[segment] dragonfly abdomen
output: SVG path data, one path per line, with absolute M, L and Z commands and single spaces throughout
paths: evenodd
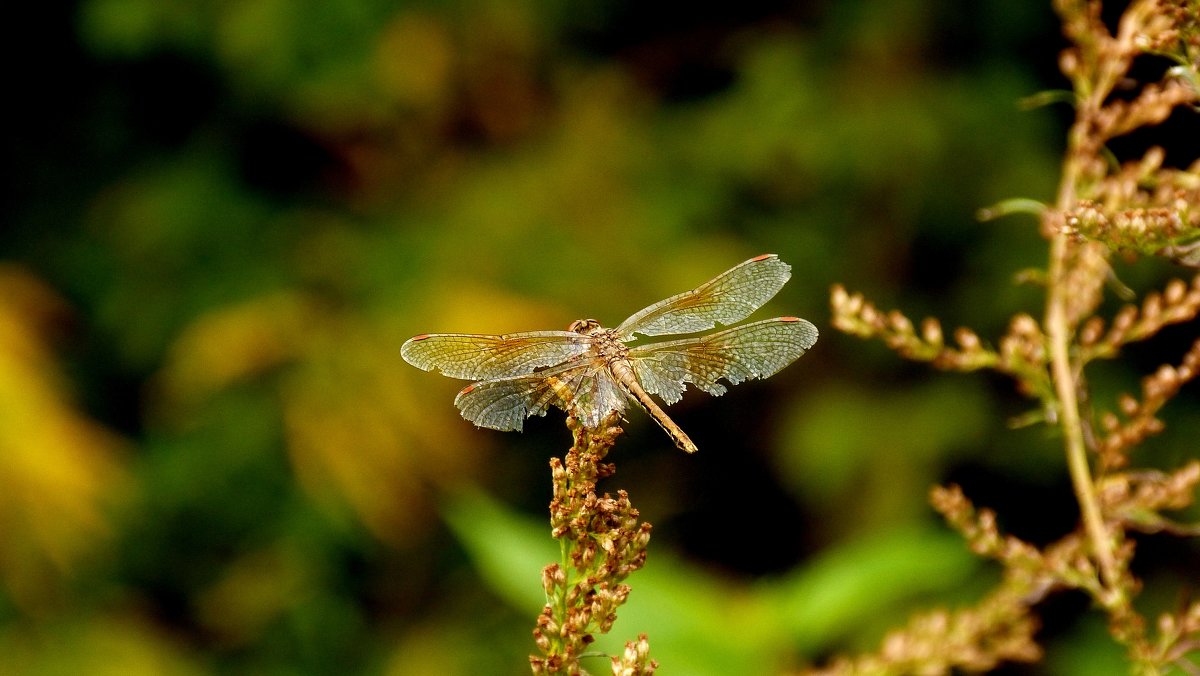
M 681 450 L 690 453 L 695 453 L 698 449 L 688 436 L 649 395 L 638 381 L 632 367 L 627 359 L 615 359 L 609 362 L 609 371 L 627 394 L 643 408 L 668 435 Z

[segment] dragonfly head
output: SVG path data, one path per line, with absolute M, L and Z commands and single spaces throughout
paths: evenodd
M 591 319 L 581 319 L 573 322 L 568 326 L 567 330 L 573 332 L 584 334 L 591 334 L 601 328 L 601 326 L 597 320 Z

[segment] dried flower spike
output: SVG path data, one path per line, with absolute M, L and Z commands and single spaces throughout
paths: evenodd
M 589 428 L 570 415 L 567 420 L 576 440 L 564 459 L 552 458 L 553 497 L 550 505 L 552 534 L 562 542 L 563 561 L 547 565 L 541 577 L 547 600 L 533 633 L 540 655 L 530 656 L 531 667 L 536 674 L 581 674 L 580 659 L 597 634 L 608 633 L 617 618 L 617 609 L 626 601 L 631 588 L 622 581 L 644 564 L 652 526 L 639 521 L 639 515 L 623 489 L 614 497 L 596 493 L 596 482 L 615 473 L 614 465 L 602 462 L 621 431 L 616 414 L 608 416 L 596 428 Z M 648 643 L 643 635 L 636 645 L 634 661 L 618 660 L 622 669 L 642 669 L 628 673 L 653 673 L 654 663 L 648 660 Z

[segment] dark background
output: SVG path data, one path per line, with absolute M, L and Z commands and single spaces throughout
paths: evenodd
M 997 580 L 998 568 L 974 558 L 926 505 L 929 486 L 954 480 L 1016 535 L 1044 544 L 1072 529 L 1078 516 L 1054 431 L 1008 424 L 1031 407 L 1002 376 L 941 374 L 829 327 L 828 288 L 839 282 L 887 307 L 970 327 L 994 345 L 1016 311 L 1040 315 L 1042 289 L 1014 281 L 1020 270 L 1045 266 L 1046 248 L 1029 216 L 978 223 L 976 210 L 1010 197 L 1053 199 L 1069 107 L 1020 109 L 1022 97 L 1067 86 L 1055 68 L 1062 41 L 1049 3 L 919 1 L 741 2 L 718 8 L 621 2 L 385 2 L 381 0 L 90 0 L 17 8 L 7 26 L 6 174 L 0 281 L 0 673 L 325 673 L 524 673 L 540 598 L 539 569 L 558 557 L 546 525 L 550 458 L 570 446 L 560 412 L 530 420 L 523 435 L 473 429 L 451 405 L 458 383 L 403 364 L 398 346 L 413 333 L 554 330 L 584 316 L 609 324 L 757 254 L 772 251 L 793 266 L 793 279 L 758 317 L 796 313 L 818 324 L 822 338 L 808 355 L 770 380 L 743 384 L 719 399 L 689 393 L 670 413 L 702 449 L 686 457 L 637 409 L 612 457 L 620 471 L 601 488 L 624 488 L 655 528 L 649 557 L 606 650 L 646 630 L 665 673 L 763 674 L 874 646 L 916 608 L 968 605 Z M 1126 673 L 1098 615 L 1066 594 L 1045 604 L 1046 664 L 1012 673 Z M 1093 375 L 1101 410 L 1160 363 L 1177 360 L 1196 330 L 1187 325 Z M 1173 608 L 1196 551 L 1167 539 L 1145 539 L 1146 608 Z M 1186 397 L 1167 409 L 1168 433 L 1149 442 L 1137 460 L 1169 468 L 1193 448 L 1200 426 Z M 1149 289 L 1173 271 L 1144 261 L 1117 270 L 1127 285 Z M 1123 153 L 1181 136 L 1135 138 Z

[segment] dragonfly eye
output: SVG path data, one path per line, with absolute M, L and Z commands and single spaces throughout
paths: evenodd
M 587 334 L 600 326 L 596 320 L 592 319 L 581 319 L 573 322 L 569 325 L 567 330 L 573 332 L 584 334 Z

